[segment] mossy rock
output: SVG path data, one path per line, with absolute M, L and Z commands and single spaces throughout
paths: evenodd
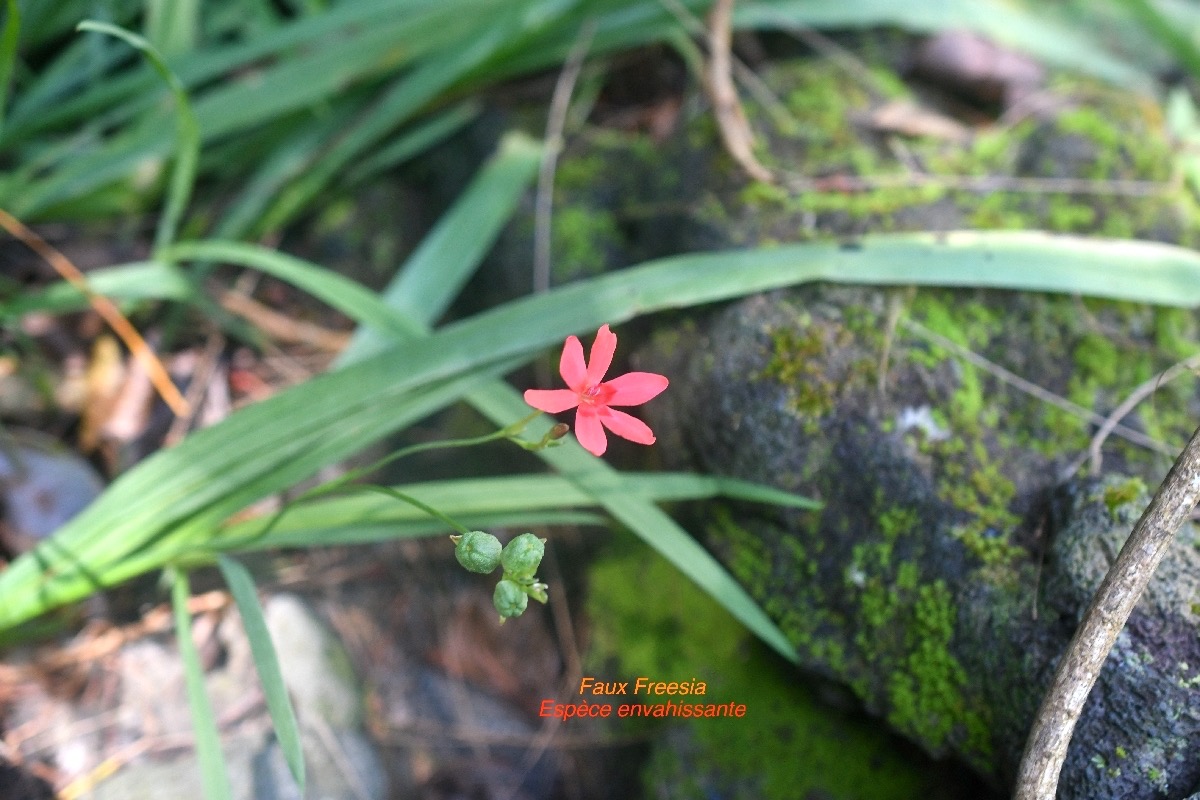
M 589 609 L 593 627 L 590 673 L 633 681 L 638 676 L 703 680 L 706 684 L 705 702 L 737 702 L 746 706 L 745 717 L 681 721 L 652 720 L 657 731 L 643 775 L 646 796 L 780 800 L 816 796 L 830 800 L 934 800 L 987 795 L 986 787 L 954 765 L 932 762 L 867 715 L 838 688 L 813 677 L 798 681 L 789 666 L 764 646 L 753 641 L 742 625 L 695 586 L 681 580 L 673 566 L 638 542 L 626 541 L 590 567 Z
M 1080 304 L 1071 299 L 1002 292 L 909 292 L 847 287 L 812 287 L 750 298 L 693 325 L 689 349 L 676 348 L 674 331 L 641 352 L 641 366 L 672 376 L 672 390 L 646 409 L 671 464 L 770 484 L 825 501 L 822 512 L 771 513 L 749 507 L 717 507 L 708 513 L 707 542 L 783 629 L 807 670 L 850 686 L 867 708 L 934 755 L 959 757 L 999 788 L 1009 786 L 1041 694 L 1094 589 L 1170 460 L 1126 443 L 1108 443 L 1105 464 L 1116 470 L 1098 478 L 1073 479 L 1063 471 L 1089 446 L 1088 424 L 1012 386 L 999 370 L 984 370 L 937 341 L 949 340 L 1059 395 L 1107 410 L 1133 385 L 1171 360 L 1157 346 L 1155 319 L 1174 312 L 1111 303 Z M 1184 755 L 1200 745 L 1200 697 L 1192 690 L 1200 646 L 1195 636 L 1200 568 L 1195 532 L 1189 528 L 1165 561 L 1121 639 L 1077 730 L 1060 789 L 1063 798 L 1185 797 L 1200 779 L 1200 764 Z M 1129 423 L 1179 446 L 1191 432 L 1197 396 L 1192 386 L 1182 385 L 1134 415 Z M 1110 353 L 1088 338 L 1121 323 Z
M 662 454 L 676 466 L 760 481 L 824 500 L 822 513 L 774 513 L 743 506 L 711 507 L 702 523 L 709 544 L 793 642 L 806 672 L 849 686 L 866 708 L 933 755 L 958 757 L 1001 791 L 1009 789 L 1032 716 L 1100 573 L 1148 499 L 1132 478 L 1155 487 L 1172 458 L 1116 437 L 1107 440 L 1102 473 L 1088 478 L 1079 469 L 1096 424 L 1077 408 L 1106 415 L 1138 384 L 1200 347 L 1200 323 L 1195 312 L 1032 294 L 817 286 L 754 297 L 712 313 L 674 321 L 640 355 L 638 366 L 670 375 L 672 389 L 646 408 Z M 781 125 L 753 103 L 746 110 L 761 135 L 760 156 L 770 167 L 807 180 L 804 190 L 747 182 L 722 149 L 705 103 L 686 100 L 677 135 L 655 149 L 641 136 L 612 134 L 580 136 L 561 163 L 583 158 L 588 179 L 558 195 L 557 215 L 576 203 L 589 210 L 607 190 L 594 184 L 623 163 L 639 177 L 612 177 L 605 212 L 616 222 L 595 245 L 555 232 L 560 281 L 577 276 L 569 252 L 602 253 L 608 269 L 667 253 L 859 236 L 875 232 L 1004 228 L 1143 238 L 1195 245 L 1200 231 L 1196 202 L 1182 187 L 1172 188 L 1173 150 L 1154 102 L 1069 75 L 1053 78 L 1056 110 L 954 141 L 914 138 L 897 143 L 863 122 L 878 104 L 908 97 L 908 89 L 884 67 L 872 66 L 883 96 L 823 60 L 807 58 L 762 71 L 795 124 Z M 1083 714 L 1060 786 L 1060 798 L 1182 798 L 1200 788 L 1200 697 L 1193 691 L 1200 658 L 1192 574 L 1200 574 L 1194 531 L 1185 529 L 1123 635 Z M 1194 383 L 1166 384 L 1124 422 L 1176 453 L 1200 417 Z M 1014 374 L 1073 404 L 1073 411 L 1020 390 Z M 987 177 L 997 191 L 967 191 L 963 179 Z M 876 186 L 847 192 L 845 178 Z M 914 164 L 929 178 L 909 181 Z

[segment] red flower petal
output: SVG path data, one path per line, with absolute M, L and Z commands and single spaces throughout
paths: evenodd
M 618 406 L 630 406 L 645 403 L 665 390 L 668 386 L 668 379 L 664 376 L 653 373 L 643 372 L 631 372 L 617 377 L 602 385 L 611 391 L 606 400 L 606 404 Z
M 596 386 L 602 381 L 611 364 L 617 344 L 617 336 L 611 332 L 608 325 L 604 325 L 599 330 L 592 346 L 586 372 L 587 386 Z
M 613 433 L 621 437 L 640 444 L 653 444 L 656 439 L 651 429 L 642 421 L 626 413 L 603 407 L 598 414 L 600 422 Z
M 575 433 L 580 445 L 597 457 L 602 456 L 606 450 L 607 442 L 601 423 L 599 413 L 588 407 L 581 407 L 576 416 Z
M 547 413 L 556 413 L 573 408 L 579 403 L 579 397 L 574 391 L 562 389 L 560 390 L 527 390 L 524 394 L 525 402 L 534 408 Z
M 560 358 L 560 374 L 567 386 L 575 392 L 582 392 L 586 387 L 585 381 L 587 373 L 587 369 L 585 364 L 582 345 L 577 337 L 569 336 L 565 342 L 563 351 Z

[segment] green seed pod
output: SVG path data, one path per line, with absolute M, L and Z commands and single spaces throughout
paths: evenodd
M 494 606 L 503 618 L 520 616 L 525 610 L 528 603 L 528 597 L 518 584 L 510 580 L 504 579 L 498 583 L 494 592 L 493 601 Z
M 544 555 L 545 549 L 543 541 L 531 533 L 524 533 L 510 541 L 503 549 L 501 559 L 506 575 L 516 578 L 532 578 L 535 574 Z
M 452 537 L 456 540 L 455 553 L 458 562 L 468 571 L 485 574 L 490 573 L 499 565 L 501 558 L 501 544 L 495 536 L 482 531 L 471 531 L 459 537 Z

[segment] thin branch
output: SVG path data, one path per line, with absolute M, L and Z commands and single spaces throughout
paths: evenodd
M 743 111 L 732 77 L 732 21 L 734 0 L 716 0 L 709 17 L 709 47 L 708 84 L 721 137 L 727 151 L 748 175 L 755 180 L 774 183 L 774 175 L 758 161 L 753 152 L 753 133 Z
M 1196 430 L 1143 514 L 1104 579 L 1057 668 L 1052 683 L 1038 711 L 1022 757 L 1014 800 L 1053 800 L 1073 732 L 1085 702 L 1116 639 L 1179 528 L 1189 519 L 1200 497 L 1200 429 Z
M 304 344 L 328 353 L 336 353 L 345 348 L 351 337 L 349 333 L 327 329 L 313 323 L 298 319 L 274 310 L 239 291 L 225 290 L 220 292 L 218 302 L 225 310 L 246 320 L 273 339 L 284 342 Z
M 1105 420 L 1091 441 L 1088 453 L 1091 460 L 1090 470 L 1093 475 L 1099 474 L 1102 463 L 1101 447 L 1118 423 L 1127 415 L 1144 399 L 1154 393 L 1161 384 L 1170 382 L 1184 373 L 1200 367 L 1200 353 L 1175 364 L 1155 377 L 1144 382 L 1134 389 L 1130 394 Z
M 1105 418 L 1017 375 L 993 362 L 912 320 L 905 319 L 900 322 L 911 331 L 954 353 L 1005 383 L 1044 402 L 1097 425 L 1105 424 Z M 1148 449 L 1172 456 L 1174 452 L 1169 446 L 1133 429 L 1118 424 L 1113 426 L 1113 432 L 1118 436 Z
M 871 70 L 869 66 L 851 50 L 842 46 L 817 30 L 789 19 L 783 14 L 772 15 L 772 24 L 813 50 L 846 73 L 869 92 L 875 102 L 880 102 L 892 96 L 891 92 Z
M 593 18 L 585 23 L 572 47 L 556 83 L 549 110 L 542 158 L 540 163 L 535 204 L 535 226 L 533 272 L 533 292 L 540 293 L 550 289 L 551 260 L 551 231 L 554 181 L 558 157 L 564 145 L 564 129 L 572 95 L 597 25 Z

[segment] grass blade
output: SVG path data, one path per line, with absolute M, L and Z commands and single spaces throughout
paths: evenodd
M 1194 32 L 1181 29 L 1149 0 L 1124 0 L 1124 6 L 1130 10 L 1137 21 L 1153 35 L 1154 39 L 1166 47 L 1179 62 L 1194 76 L 1200 76 L 1200 51 L 1194 39 Z
M 511 520 L 544 512 L 596 508 L 602 503 L 585 488 L 567 478 L 552 473 L 484 478 L 457 479 L 398 486 L 391 488 L 436 508 L 458 521 L 504 515 Z M 226 527 L 212 545 L 225 550 L 233 541 L 253 539 L 254 549 L 320 544 L 325 533 L 359 524 L 400 527 L 428 521 L 428 517 L 416 508 L 376 495 L 356 495 L 298 504 L 277 521 L 262 518 L 244 521 Z M 720 497 L 811 510 L 822 507 L 818 502 L 765 486 L 729 479 L 685 473 L 618 473 L 622 494 L 650 502 L 690 501 Z M 437 525 L 421 528 L 432 533 L 443 529 Z M 260 538 L 259 533 L 274 521 L 270 531 Z
M 163 56 L 173 57 L 193 50 L 199 38 L 199 0 L 146 0 L 145 27 L 145 36 Z
M 116 301 L 159 300 L 173 300 L 181 302 L 196 302 L 196 289 L 178 267 L 156 262 L 140 262 L 112 268 L 90 271 L 87 275 L 89 285 L 95 293 Z M 88 307 L 88 298 L 68 283 L 60 281 L 37 292 L 23 292 L 0 304 L 0 322 L 13 322 L 26 313 L 39 312 L 58 314 L 81 310 Z
M 3 31 L 0 35 L 0 131 L 3 131 L 5 115 L 20 36 L 21 22 L 20 12 L 16 0 L 6 0 L 6 15 Z
M 190 614 L 187 606 L 190 593 L 189 583 L 186 573 L 172 569 L 172 601 L 178 645 L 183 665 L 189 706 L 196 739 L 195 743 L 204 794 L 207 800 L 233 800 L 220 740 L 219 729 L 205 688 L 204 673 L 192 636 Z
M 231 263 L 260 270 L 305 291 L 358 322 L 387 331 L 401 332 L 403 328 L 396 320 L 395 314 L 371 291 L 337 273 L 306 261 L 257 245 L 228 241 L 211 240 L 207 241 L 178 243 L 161 251 L 161 256 L 169 262 L 190 261 Z
M 532 139 L 520 134 L 510 134 L 503 139 L 498 150 L 425 238 L 384 292 L 382 301 L 393 318 L 406 318 L 424 323 L 406 326 L 400 333 L 419 334 L 443 313 L 479 265 L 535 175 L 540 161 L 541 149 Z M 342 365 L 379 351 L 389 337 L 368 328 L 357 331 L 347 348 L 339 355 L 336 364 Z
M 477 117 L 482 109 L 477 102 L 467 101 L 435 116 L 415 124 L 401 136 L 360 160 L 347 170 L 345 180 L 347 186 L 358 184 L 385 170 L 390 169 L 409 160 L 454 134 Z
M 240 562 L 225 556 L 219 556 L 218 566 L 239 610 L 280 748 L 302 796 L 306 785 L 305 763 L 299 728 L 252 577 L 249 572 Z
M 412 72 L 403 76 L 350 127 L 343 132 L 319 161 L 284 192 L 266 213 L 263 225 L 268 229 L 280 226 L 308 204 L 345 166 L 453 84 L 471 69 L 489 58 L 511 35 L 511 25 L 497 24 L 483 24 L 481 34 L 471 38 L 463 47 L 451 48 L 426 60 Z
M 15 589 L 10 603 L 0 602 L 0 630 L 52 608 L 198 552 L 204 552 L 224 521 L 256 499 L 289 487 L 313 474 L 314 466 L 334 462 L 442 408 L 483 383 L 518 366 L 515 361 L 503 361 L 483 371 L 440 382 L 377 405 L 372 412 L 340 425 L 334 416 L 326 420 L 325 434 L 317 438 L 301 437 L 303 444 L 294 447 L 293 437 L 282 431 L 257 437 L 252 430 L 242 430 L 240 447 L 256 440 L 262 443 L 253 454 L 215 468 L 215 460 L 202 458 L 163 484 L 152 469 L 146 478 L 158 482 L 153 490 L 132 470 L 113 486 L 125 484 L 116 494 L 132 491 L 138 496 L 125 495 L 126 516 L 115 514 L 115 506 L 103 510 L 106 494 L 93 507 L 104 521 L 104 535 L 73 542 L 69 525 L 0 575 L 0 601 L 6 597 L 8 581 L 24 589 Z M 292 400 L 301 404 L 285 414 L 303 427 L 303 396 L 292 395 Z M 153 517 L 141 516 L 158 507 Z M 355 403 L 341 403 L 346 409 Z
M 453 324 L 429 336 L 404 343 L 237 412 L 219 424 L 193 434 L 177 447 L 157 453 L 117 480 L 103 496 L 50 539 L 14 561 L 0 576 L 0 628 L 21 622 L 53 606 L 77 598 L 103 580 L 145 564 L 126 559 L 181 527 L 199 546 L 221 519 L 261 496 L 291 484 L 403 426 L 391 412 L 422 387 L 444 387 L 430 411 L 477 389 L 492 371 L 513 367 L 572 333 L 588 332 L 658 310 L 685 307 L 816 280 L 885 285 L 971 286 L 1061 292 L 1192 307 L 1200 304 L 1200 255 L 1178 247 L 1154 243 L 1094 240 L 1038 234 L 961 232 L 947 234 L 882 236 L 847 245 L 818 244 L 674 257 L 570 285 L 505 305 Z M 615 506 L 621 499 L 613 477 L 563 457 L 560 471 L 567 476 L 594 481 Z M 649 507 L 634 512 L 605 507 L 623 521 L 668 526 L 675 524 Z M 512 412 L 519 396 L 481 399 Z M 547 461 L 572 448 L 563 446 L 546 452 Z M 210 527 L 186 528 L 185 523 L 198 518 Z M 501 424 L 509 424 L 522 414 L 511 413 Z
M 152 44 L 142 37 L 111 24 L 85 20 L 78 26 L 79 30 L 108 34 L 121 39 L 142 53 L 168 86 L 174 97 L 178 117 L 175 150 L 175 162 L 170 181 L 166 204 L 155 236 L 155 250 L 157 251 L 173 242 L 179 223 L 186 208 L 194 183 L 200 148 L 200 129 L 183 85 L 166 64 L 162 56 Z
M 440 521 L 426 517 L 398 522 L 382 522 L 362 520 L 320 528 L 306 525 L 278 532 L 273 531 L 266 537 L 249 539 L 235 548 L 239 551 L 253 551 L 267 549 L 348 546 L 395 541 L 401 539 L 419 538 L 455 532 Z M 603 526 L 611 523 L 611 519 L 603 514 L 578 511 L 524 511 L 520 512 L 493 512 L 456 516 L 459 523 L 472 530 L 489 530 L 497 528 L 528 528 L 540 526 L 577 525 Z M 198 565 L 210 563 L 215 551 L 224 549 L 224 539 L 214 542 L 211 548 L 197 551 L 182 559 L 189 564 L 193 558 Z

